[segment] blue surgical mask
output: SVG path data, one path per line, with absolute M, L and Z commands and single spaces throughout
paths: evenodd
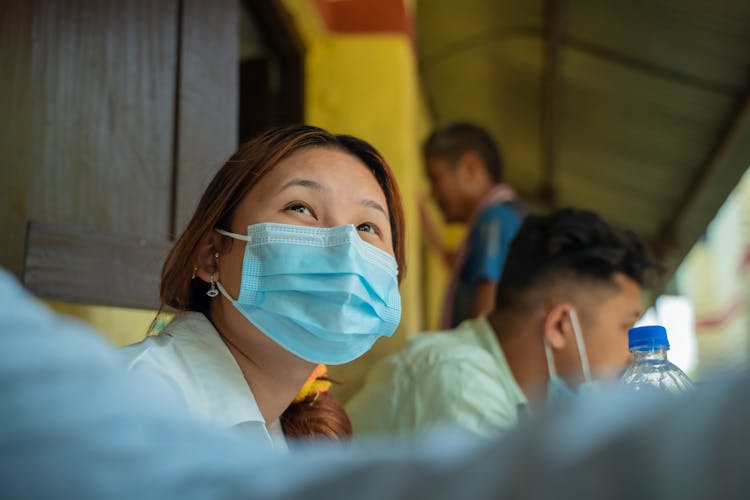
M 241 314 L 267 336 L 290 352 L 313 363 L 338 364 L 349 362 L 368 351 L 380 336 L 392 336 L 400 320 L 401 304 L 397 278 L 398 272 L 397 263 L 391 255 L 363 241 L 353 225 L 325 228 L 299 226 L 273 223 L 263 223 L 247 227 L 247 236 L 216 229 L 218 233 L 246 242 L 239 296 L 234 300 L 218 281 L 219 290 Z
M 584 381 L 579 385 L 577 391 L 570 388 L 570 386 L 561 378 L 557 374 L 551 347 L 545 337 L 544 342 L 545 352 L 549 374 L 549 379 L 547 393 L 547 400 L 551 403 L 559 402 L 571 399 L 577 395 L 592 392 L 596 392 L 599 388 L 598 382 L 592 379 L 585 345 L 579 320 L 576 312 L 573 308 L 569 313 L 581 365 L 583 377 Z

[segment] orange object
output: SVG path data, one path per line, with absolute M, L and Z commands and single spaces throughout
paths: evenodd
M 313 403 L 321 393 L 328 392 L 331 386 L 331 381 L 325 378 L 327 371 L 327 367 L 323 364 L 317 365 L 300 390 L 294 400 L 295 403 L 299 403 L 304 401 L 314 394 Z

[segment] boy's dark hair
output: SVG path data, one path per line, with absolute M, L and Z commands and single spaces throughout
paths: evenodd
M 476 125 L 465 122 L 456 122 L 436 129 L 423 144 L 423 154 L 427 156 L 432 155 L 444 158 L 454 165 L 462 155 L 468 151 L 474 151 L 481 157 L 492 180 L 499 183 L 502 179 L 502 171 L 503 167 L 501 154 L 497 144 L 486 130 Z
M 497 290 L 496 305 L 497 309 L 520 305 L 524 295 L 528 291 L 562 282 L 597 282 L 614 284 L 613 275 L 618 272 L 623 273 L 643 287 L 650 287 L 652 278 L 661 270 L 659 265 L 643 241 L 633 232 L 619 229 L 610 225 L 593 212 L 573 209 L 563 209 L 548 215 L 532 215 L 526 218 L 511 245 Z

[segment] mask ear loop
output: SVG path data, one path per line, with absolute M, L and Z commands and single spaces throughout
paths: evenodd
M 215 281 L 217 287 L 219 292 L 228 300 L 233 304 L 236 304 L 236 300 L 229 295 L 229 294 L 219 281 Z M 217 294 L 218 296 L 218 291 Z
M 243 235 L 223 230 L 224 229 L 215 228 L 214 230 L 220 234 L 237 240 L 246 241 L 251 241 L 251 237 L 247 235 Z
M 247 235 L 243 235 L 235 233 L 230 232 L 219 228 L 213 228 L 216 232 L 225 236 L 238 240 L 250 242 L 251 238 Z M 228 300 L 233 304 L 236 304 L 236 300 L 229 295 L 229 294 L 218 280 L 216 280 L 214 289 L 219 288 L 215 295 L 217 295 L 220 293 Z M 212 288 L 214 284 L 212 279 Z M 218 259 L 218 252 L 216 256 Z
M 583 376 L 585 381 L 589 382 L 592 380 L 590 371 L 590 367 L 587 355 L 585 344 L 583 338 L 579 320 L 575 309 L 571 309 L 569 314 L 574 332 L 578 351 L 582 368 Z
M 557 378 L 557 374 L 553 356 L 552 350 L 546 338 L 543 339 L 543 340 L 548 371 L 550 379 L 554 379 Z

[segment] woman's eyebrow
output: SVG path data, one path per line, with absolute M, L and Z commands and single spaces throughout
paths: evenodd
M 287 189 L 294 186 L 299 186 L 317 191 L 324 191 L 325 187 L 321 184 L 313 180 L 300 178 L 295 178 L 285 183 L 277 192 L 277 194 L 282 192 Z M 387 212 L 382 205 L 373 199 L 366 198 L 361 200 L 359 205 L 377 210 L 387 216 Z
M 325 189 L 324 186 L 317 182 L 309 179 L 296 178 L 289 181 L 282 186 L 277 192 L 277 194 L 293 186 L 299 186 L 303 187 L 317 191 L 322 191 Z
M 362 206 L 375 209 L 383 213 L 383 215 L 387 215 L 386 211 L 385 210 L 382 205 L 374 200 L 370 199 L 364 199 L 359 202 Z

